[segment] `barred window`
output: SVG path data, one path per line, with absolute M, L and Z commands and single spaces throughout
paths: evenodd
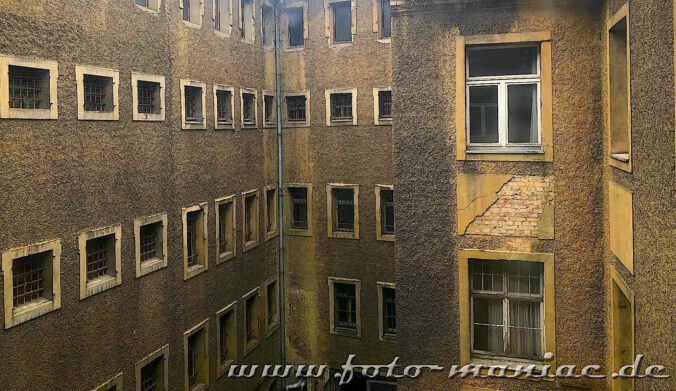
M 90 281 L 114 273 L 113 267 L 114 257 L 115 235 L 107 235 L 87 240 L 86 246 L 86 259 L 87 281 Z
M 354 189 L 333 188 L 332 191 L 334 199 L 334 230 L 340 232 L 354 232 Z
M 217 90 L 216 94 L 217 118 L 217 124 L 228 125 L 232 124 L 233 120 L 232 111 L 232 95 L 231 91 L 225 90 Z
M 288 189 L 291 199 L 291 213 L 290 228 L 303 230 L 308 229 L 308 189 L 305 187 L 292 187 Z
M 9 107 L 19 109 L 50 109 L 50 79 L 49 70 L 45 69 L 27 67 L 21 66 L 9 65 L 8 69 L 9 75 Z
M 352 95 L 351 93 L 335 93 L 330 95 L 331 105 L 331 121 L 352 121 L 353 118 Z
M 160 356 L 146 365 L 141 369 L 141 382 L 140 387 L 141 391 L 158 391 L 164 388 L 162 387 L 163 379 L 163 371 L 164 357 Z
M 202 112 L 202 88 L 193 86 L 186 86 L 184 91 L 185 103 L 185 123 L 202 123 L 203 119 Z
M 51 251 L 48 251 L 14 259 L 12 268 L 13 288 L 13 306 L 17 307 L 43 299 L 49 299 L 51 293 L 45 290 L 46 285 L 50 284 L 51 281 L 45 281 L 45 275 L 50 273 L 50 262 L 53 256 Z
M 112 90 L 113 84 L 113 78 L 104 76 L 85 74 L 83 78 L 84 98 L 84 110 L 92 112 L 113 112 L 113 94 Z
M 382 305 L 383 315 L 383 333 L 389 335 L 396 335 L 396 311 L 395 288 L 382 287 L 382 297 L 383 301 Z
M 357 329 L 356 297 L 356 288 L 354 284 L 338 283 L 334 283 L 335 307 L 335 321 L 336 327 L 349 329 L 353 330 Z
M 151 114 L 157 114 L 161 113 L 160 95 L 161 87 L 160 83 L 141 80 L 137 80 L 138 102 L 138 113 Z
M 242 103 L 243 107 L 242 120 L 245 125 L 255 125 L 256 123 L 255 111 L 256 109 L 255 94 L 249 93 L 242 93 Z
M 392 119 L 392 95 L 391 91 L 378 91 L 378 107 L 379 119 Z
M 306 98 L 303 94 L 299 96 L 286 96 L 287 114 L 288 122 L 294 123 L 295 122 L 306 122 Z
M 394 191 L 390 189 L 380 188 L 380 198 L 381 228 L 381 234 L 394 234 L 394 204 L 393 195 Z
M 148 224 L 140 227 L 140 258 L 141 262 L 151 261 L 150 260 L 162 258 L 162 242 L 161 244 L 163 227 L 162 222 L 155 222 L 157 223 Z
M 200 211 L 194 211 L 192 212 L 188 212 L 187 217 L 187 244 L 187 263 L 188 267 L 190 267 L 198 265 L 199 250 L 198 245 L 198 232 L 199 228 L 198 226 L 200 214 Z

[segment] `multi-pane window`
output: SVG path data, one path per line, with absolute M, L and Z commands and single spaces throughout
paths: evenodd
M 264 95 L 264 120 L 266 125 L 273 125 L 275 121 L 275 110 L 274 95 Z
M 356 287 L 354 284 L 344 283 L 334 283 L 334 293 L 335 327 L 340 328 L 353 330 L 357 330 L 357 310 Z
M 90 281 L 111 274 L 114 268 L 114 253 L 115 239 L 114 235 L 107 235 L 88 240 L 86 244 L 86 266 L 87 280 Z
M 84 110 L 92 112 L 113 112 L 113 96 L 112 94 L 113 78 L 104 76 L 85 74 L 83 79 L 84 97 Z
M 346 1 L 344 2 L 331 3 L 333 35 L 332 33 L 333 43 L 347 43 L 352 42 L 352 16 L 351 1 Z
M 291 187 L 288 189 L 291 200 L 290 204 L 291 208 L 290 219 L 290 228 L 293 229 L 304 230 L 308 229 L 308 189 L 305 187 Z
M 260 336 L 258 312 L 259 311 L 258 302 L 259 297 L 257 293 L 253 294 L 253 295 L 246 299 L 245 304 L 245 336 L 247 344 L 255 343 L 259 340 Z
M 382 319 L 383 324 L 382 326 L 383 334 L 387 336 L 396 336 L 396 311 L 395 288 L 383 287 L 382 290 L 382 312 L 383 310 Z
M 137 80 L 137 90 L 138 102 L 137 107 L 138 113 L 151 114 L 157 114 L 161 112 L 160 99 L 159 100 L 161 87 L 160 83 L 141 80 Z
M 50 109 L 50 79 L 49 70 L 22 66 L 8 65 L 9 87 L 9 107 L 15 109 Z
M 288 29 L 289 47 L 300 47 L 304 46 L 304 28 L 305 30 L 304 21 L 304 8 L 300 7 L 294 7 L 292 8 L 287 8 L 286 13 L 288 20 Z
M 518 45 L 473 45 L 467 47 L 467 120 L 469 148 L 540 147 L 540 82 L 539 45 L 521 44 Z
M 141 378 L 140 387 L 141 391 L 159 391 L 164 389 L 163 382 L 163 375 L 164 357 L 160 356 L 141 368 Z
M 306 95 L 302 95 L 298 96 L 286 96 L 287 116 L 287 121 L 290 123 L 302 123 L 306 122 Z
M 354 199 L 354 190 L 350 188 L 332 188 L 334 221 L 333 223 L 335 232 L 354 232 L 354 214 L 355 210 Z
M 394 201 L 393 197 L 395 192 L 391 189 L 381 188 L 380 191 L 380 214 L 381 234 L 388 235 L 393 235 L 395 227 L 394 224 Z
M 216 90 L 216 111 L 217 115 L 216 120 L 218 125 L 230 125 L 233 123 L 232 98 L 232 92 L 228 90 Z
M 544 342 L 543 323 L 543 263 L 537 262 L 487 260 L 471 259 L 470 264 L 470 276 L 472 352 L 476 354 L 494 355 L 528 359 L 542 359 Z
M 381 32 L 381 38 L 391 38 L 391 13 L 390 0 L 379 0 L 381 5 L 380 10 L 381 26 L 380 24 Z
M 277 323 L 278 319 L 278 300 L 277 281 L 272 281 L 267 285 L 266 292 L 266 325 L 269 327 Z
M 12 266 L 13 292 L 13 306 L 17 307 L 43 299 L 49 299 L 51 292 L 45 290 L 45 286 L 51 284 L 51 281 L 46 281 L 46 275 L 50 275 L 51 271 L 47 269 L 51 266 L 52 252 L 50 251 L 30 255 L 15 259 Z
M 330 99 L 331 121 L 353 121 L 353 109 L 352 105 L 353 101 L 351 93 L 332 93 Z
M 256 95 L 252 93 L 248 93 L 244 92 L 242 95 L 242 121 L 244 125 L 251 126 L 256 126 Z
M 186 123 L 201 124 L 203 120 L 202 113 L 203 113 L 202 106 L 202 101 L 203 93 L 202 88 L 194 86 L 190 86 L 186 85 L 184 88 L 184 99 L 185 121 Z
M 392 94 L 390 90 L 382 90 L 378 92 L 378 116 L 380 120 L 392 120 Z

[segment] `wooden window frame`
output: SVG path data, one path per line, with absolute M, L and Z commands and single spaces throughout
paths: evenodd
M 356 279 L 333 277 L 329 277 L 328 280 L 329 302 L 330 332 L 331 334 L 361 339 L 361 281 Z M 334 288 L 336 283 L 343 284 L 351 284 L 355 286 L 356 308 L 356 330 L 348 330 L 336 326 L 335 313 L 335 290 Z
M 359 213 L 359 185 L 354 184 L 330 183 L 326 185 L 327 199 L 327 225 L 328 237 L 332 238 L 347 239 L 359 239 L 360 224 Z M 354 228 L 353 232 L 340 232 L 334 231 L 333 189 L 353 189 L 354 205 Z

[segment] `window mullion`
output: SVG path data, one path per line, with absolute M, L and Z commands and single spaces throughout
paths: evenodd
M 507 87 L 506 81 L 500 81 L 498 89 L 498 121 L 499 144 L 506 147 L 508 139 L 507 135 L 508 127 Z
M 509 328 L 509 301 L 506 297 L 503 300 L 503 333 L 504 353 L 508 355 L 510 351 Z

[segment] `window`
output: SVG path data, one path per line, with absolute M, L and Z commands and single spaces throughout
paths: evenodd
M 119 120 L 119 102 L 118 98 L 119 82 L 119 73 L 115 70 L 83 66 L 76 66 L 76 73 L 78 104 L 78 120 Z
M 262 30 L 263 44 L 265 48 L 272 48 L 274 40 L 274 15 L 272 5 L 266 3 L 262 4 L 261 11 L 261 26 Z
M 470 337 L 470 341 L 461 341 L 461 358 L 464 364 L 468 358 L 475 360 L 506 359 L 531 362 L 542 362 L 544 353 L 550 352 L 554 353 L 553 322 L 548 316 L 553 308 L 553 255 L 547 254 L 467 250 L 460 250 L 458 257 L 460 268 L 461 327 Z
M 612 370 L 616 374 L 622 366 L 633 364 L 634 358 L 634 297 L 633 293 L 615 270 L 611 268 L 611 290 L 610 294 L 611 304 L 611 332 Z M 612 380 L 612 390 L 633 390 L 633 379 L 625 378 L 617 378 Z
M 458 147 L 458 160 L 526 161 L 552 161 L 551 108 L 551 50 L 550 33 L 532 33 L 458 37 L 456 52 L 457 67 L 456 84 L 456 107 Z
M 182 209 L 183 231 L 184 272 L 184 281 L 207 270 L 208 268 L 208 248 L 207 225 L 207 213 L 208 211 L 206 202 L 200 204 L 191 206 Z
M 201 27 L 204 8 L 203 0 L 179 0 L 179 8 L 181 9 L 183 21 L 188 23 L 189 25 L 197 27 Z
M 390 340 L 396 338 L 396 310 L 395 289 L 395 285 L 391 283 L 386 283 L 378 282 L 379 318 L 379 334 L 381 340 Z
M 164 213 L 136 219 L 135 218 L 134 224 L 136 271 L 136 277 L 138 278 L 154 271 L 167 267 L 167 215 Z
M 276 122 L 276 110 L 274 98 L 274 95 L 269 93 L 263 92 L 264 102 L 264 127 L 274 127 Z
M 630 79 L 630 52 L 628 18 L 630 5 L 626 4 L 608 21 L 608 42 L 609 106 L 609 120 L 610 164 L 626 171 L 631 171 L 631 106 Z
M 168 365 L 169 345 L 166 345 L 145 357 L 140 361 L 135 364 L 136 391 L 153 391 L 168 390 Z
M 205 99 L 206 83 L 186 80 L 181 79 L 180 83 L 181 93 L 181 100 L 182 104 L 181 108 L 182 120 L 182 129 L 189 130 L 201 130 L 206 129 L 206 114 Z
M 135 0 L 135 4 L 140 7 L 147 11 L 151 11 L 151 12 L 155 13 L 159 12 L 161 3 L 161 0 Z
M 256 105 L 257 95 L 256 90 L 241 88 L 241 108 L 242 128 L 253 128 L 257 127 L 257 110 Z
M 21 57 L 0 55 L 0 85 L 4 86 L 0 90 L 0 118 L 35 119 L 58 119 L 57 94 L 58 64 L 54 61 L 40 60 Z
M 267 186 L 265 189 L 264 198 L 265 210 L 264 221 L 266 229 L 266 240 L 270 239 L 278 235 L 278 211 L 277 207 L 278 203 L 277 190 L 274 186 Z
M 384 88 L 373 88 L 374 104 L 374 125 L 392 125 L 392 97 L 391 88 L 388 87 Z
M 331 20 L 331 35 L 332 43 L 337 44 L 352 43 L 353 25 L 352 5 L 350 1 L 344 1 L 342 2 L 333 2 L 330 4 Z
M 290 184 L 287 189 L 288 197 L 285 197 L 286 207 L 288 213 L 285 213 L 289 235 L 310 236 L 312 223 L 311 219 L 312 209 L 311 204 L 312 186 L 309 184 Z
M 367 380 L 367 391 L 397 391 L 397 384 L 392 382 L 388 382 L 376 380 Z
M 300 48 L 304 46 L 305 34 L 305 24 L 304 5 L 299 7 L 290 7 L 285 10 L 288 21 L 288 44 L 289 48 Z
M 239 13 L 240 17 L 239 22 L 241 41 L 248 43 L 254 43 L 255 39 L 255 35 L 254 20 L 255 16 L 254 7 L 254 0 L 240 0 L 240 11 Z
M 122 390 L 123 380 L 123 374 L 119 372 L 116 376 L 102 384 L 94 388 L 92 391 L 117 391 Z
M 134 121 L 165 121 L 165 80 L 164 76 L 132 73 L 133 118 Z
M 218 375 L 221 376 L 227 373 L 228 368 L 237 359 L 237 344 L 236 321 L 236 301 L 216 313 L 217 319 L 217 327 L 218 331 L 217 336 L 218 358 Z
M 121 225 L 116 225 L 82 232 L 79 236 L 80 266 L 80 299 L 84 299 L 95 294 L 99 293 L 121 284 Z
M 330 184 L 327 185 L 328 207 L 327 213 L 329 222 L 328 227 L 328 237 L 338 238 L 359 239 L 358 200 L 358 185 Z
M 376 185 L 376 240 L 390 241 L 394 240 L 395 229 L 394 216 L 394 191 L 392 186 L 386 185 Z
M 258 346 L 261 337 L 260 326 L 259 288 L 255 288 L 255 289 L 243 296 L 245 307 L 245 354 L 245 356 Z
M 208 318 L 188 331 L 184 333 L 184 362 L 185 390 L 191 391 L 204 390 L 208 388 L 209 384 L 209 357 L 208 346 L 209 336 L 208 338 L 209 327 Z
M 361 283 L 357 280 L 329 277 L 330 321 L 331 333 L 336 334 L 357 337 L 361 337 L 360 302 Z
M 391 36 L 391 0 L 373 0 L 374 11 L 373 14 L 373 32 L 379 33 L 379 41 L 385 43 L 389 43 Z
M 247 251 L 258 246 L 259 242 L 259 206 L 258 189 L 243 193 L 243 207 L 244 225 L 243 229 L 244 235 L 244 251 Z
M 60 268 L 61 244 L 60 240 L 53 240 L 9 250 L 2 253 L 2 269 L 4 280 L 5 293 L 4 297 L 5 329 L 12 327 L 50 312 L 61 307 Z
M 278 284 L 277 280 L 271 280 L 266 285 L 266 297 L 265 318 L 266 332 L 269 337 L 276 329 L 279 323 L 279 297 Z
M 236 249 L 236 229 L 235 210 L 236 198 L 235 195 L 233 195 L 215 200 L 216 216 L 217 224 L 216 239 L 218 247 L 218 255 L 217 264 L 224 262 L 235 257 Z
M 327 126 L 357 125 L 356 107 L 357 89 L 343 89 L 341 90 L 326 90 L 326 94 Z
M 229 38 L 232 28 L 232 0 L 213 0 L 213 15 L 215 30 L 217 34 L 221 34 Z
M 234 129 L 233 111 L 234 103 L 234 88 L 228 86 L 214 85 L 213 90 L 215 121 L 215 129 Z
M 304 127 L 309 126 L 308 104 L 309 100 L 309 93 L 307 90 L 306 92 L 290 93 L 285 94 L 284 101 L 286 108 L 286 117 L 284 123 L 284 127 Z

